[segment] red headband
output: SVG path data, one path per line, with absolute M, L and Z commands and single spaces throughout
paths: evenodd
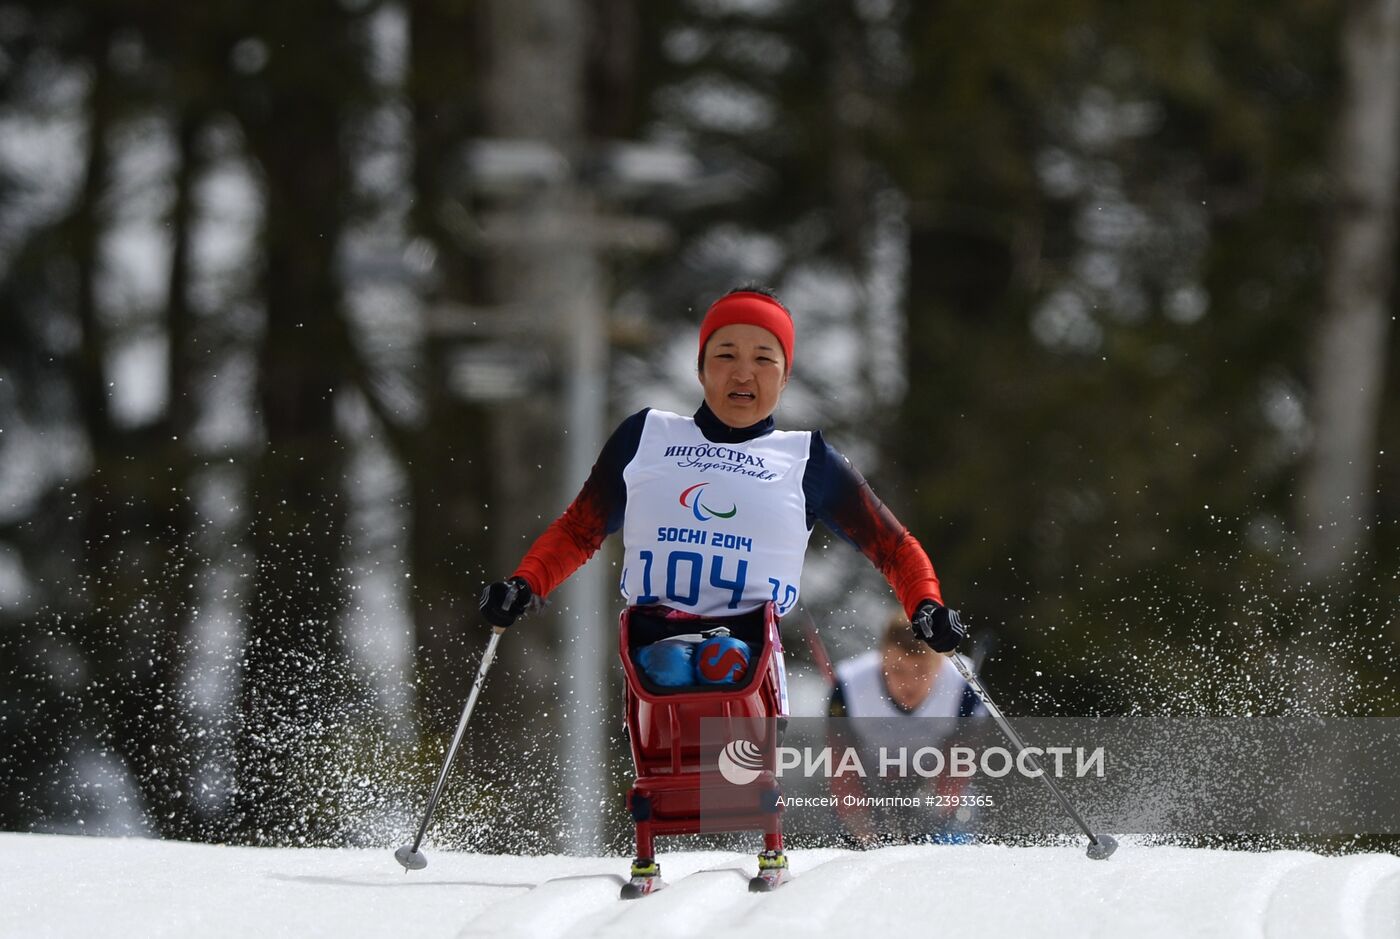
M 725 295 L 711 305 L 702 322 L 699 335 L 699 348 L 702 365 L 705 347 L 708 340 L 715 331 L 725 326 L 735 324 L 745 324 L 757 326 L 767 330 L 777 338 L 783 350 L 786 370 L 790 370 L 793 358 L 794 328 L 791 316 L 776 300 L 761 293 L 742 291 Z

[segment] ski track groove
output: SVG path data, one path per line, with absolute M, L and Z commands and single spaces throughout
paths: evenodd
M 769 895 L 749 894 L 747 884 L 757 867 L 754 856 L 746 854 L 710 859 L 707 865 L 677 878 L 656 894 L 633 901 L 621 901 L 617 895 L 625 877 L 604 873 L 568 876 L 543 881 L 531 889 L 500 900 L 472 919 L 457 935 L 458 939 L 484 939 L 488 937 L 527 937 L 543 939 L 562 937 L 629 937 L 645 935 L 652 939 L 716 939 L 724 936 L 751 937 L 755 926 L 786 930 L 810 930 L 820 935 L 828 922 L 853 896 L 905 862 L 897 856 L 872 866 L 861 855 L 819 850 L 797 853 L 797 864 L 803 856 L 811 857 L 811 867 L 795 867 L 793 880 Z
M 1371 895 L 1367 900 L 1367 929 L 1373 934 L 1400 935 L 1400 873 L 1392 872 L 1377 883 Z
M 1306 935 L 1356 939 L 1379 935 L 1400 936 L 1400 875 L 1386 858 L 1358 856 L 1343 858 L 1307 858 L 1287 871 L 1274 886 L 1264 913 L 1262 933 L 1265 939 Z M 1333 903 L 1317 903 L 1318 895 L 1336 898 Z
M 714 920 L 732 912 L 736 904 L 743 907 L 756 897 L 748 893 L 747 882 L 753 874 L 748 871 L 748 855 L 739 856 L 698 870 L 671 883 L 664 889 L 647 897 L 629 901 L 617 900 L 618 906 L 599 915 L 576 922 L 570 932 L 570 936 L 629 937 L 646 936 L 650 939 L 693 939 L 700 936 L 710 937 Z
M 577 935 L 575 922 L 559 915 L 560 910 L 579 911 L 582 916 L 620 902 L 619 891 L 627 879 L 616 873 L 597 873 L 564 876 L 546 880 L 523 892 L 495 903 L 473 918 L 458 934 L 458 939 L 484 939 L 488 937 L 527 937 L 531 939 L 553 939 L 560 936 Z
M 748 938 L 765 928 L 797 935 L 830 935 L 830 924 L 853 895 L 864 891 L 871 882 L 877 880 L 887 865 L 873 866 L 868 864 L 863 856 L 837 852 L 805 869 L 800 866 L 803 851 L 795 856 L 794 880 L 770 894 L 752 897 L 757 903 L 744 909 L 743 914 L 729 917 L 722 932 L 716 933 L 714 939 L 729 936 Z

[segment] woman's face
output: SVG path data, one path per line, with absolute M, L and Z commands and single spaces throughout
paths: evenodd
M 731 324 L 716 330 L 707 341 L 700 378 L 706 402 L 717 417 L 731 428 L 747 427 L 767 419 L 775 409 L 787 380 L 787 369 L 782 347 L 776 336 L 764 328 L 747 324 Z
M 913 654 L 907 653 L 895 646 L 886 644 L 882 652 L 882 662 L 886 686 L 892 700 L 901 707 L 907 709 L 917 708 L 927 698 L 932 686 L 934 674 L 934 666 L 940 657 L 931 653 Z

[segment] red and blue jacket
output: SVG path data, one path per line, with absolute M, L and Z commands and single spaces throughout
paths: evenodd
M 860 473 L 817 432 L 810 432 L 805 459 L 793 462 L 800 472 L 800 510 L 787 525 L 793 529 L 805 523 L 805 531 L 778 532 L 800 551 L 805 549 L 805 540 L 818 521 L 863 553 L 882 572 L 910 616 L 924 599 L 942 603 L 937 575 L 921 545 L 876 496 Z M 639 502 L 639 476 L 654 478 L 655 472 L 638 473 L 639 450 L 645 434 L 654 437 L 662 416 L 689 426 L 691 421 L 657 411 L 648 423 L 649 408 L 625 419 L 610 437 L 577 497 L 533 544 L 515 571 L 537 596 L 545 597 L 590 558 L 607 536 L 629 522 L 629 495 Z M 693 416 L 694 439 L 714 445 L 710 452 L 741 455 L 773 438 L 794 436 L 777 430 L 771 417 L 751 427 L 736 429 L 723 424 L 704 403 Z M 706 583 L 699 554 L 677 551 L 700 561 L 700 571 L 680 564 L 682 582 L 689 577 L 712 594 L 711 584 L 734 590 L 731 608 L 739 604 L 743 577 L 744 560 L 717 556 Z M 668 597 L 660 586 L 652 586 L 649 551 L 640 551 L 648 570 L 624 571 L 623 590 L 631 602 L 659 602 L 684 608 L 689 598 L 684 584 Z M 715 493 L 728 484 L 743 497 L 746 467 L 733 467 L 739 471 L 714 479 Z M 777 579 L 769 580 L 780 611 L 784 613 L 796 596 L 795 584 L 781 597 Z M 675 531 L 648 517 L 646 529 L 629 524 L 626 531 Z M 709 481 L 681 488 L 682 507 L 686 496 Z M 707 532 L 680 529 L 681 536 L 705 537 Z M 680 488 L 683 471 L 671 469 Z M 696 518 L 707 523 L 711 515 L 696 512 Z M 645 511 L 655 512 L 655 502 L 648 502 Z M 737 504 L 732 495 L 723 507 Z M 628 558 L 636 561 L 635 547 Z

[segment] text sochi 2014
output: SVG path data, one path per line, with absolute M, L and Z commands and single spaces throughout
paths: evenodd
M 698 529 L 661 526 L 657 530 L 657 541 L 664 543 L 695 544 L 752 552 L 753 548 L 752 538 L 716 531 L 712 532 Z

